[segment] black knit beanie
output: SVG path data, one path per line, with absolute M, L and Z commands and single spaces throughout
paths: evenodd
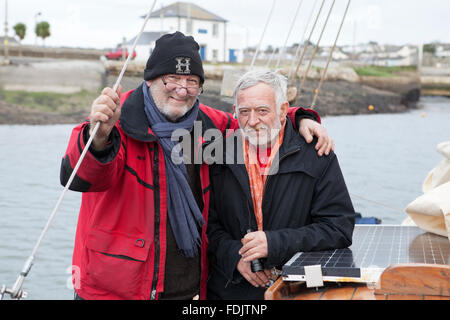
M 151 80 L 163 75 L 169 74 L 192 75 L 198 75 L 202 84 L 204 81 L 204 73 L 201 58 L 199 52 L 199 46 L 192 36 L 186 36 L 182 33 L 178 31 L 172 34 L 168 34 L 164 35 L 157 40 L 153 51 L 147 62 L 145 71 L 144 72 L 144 80 Z

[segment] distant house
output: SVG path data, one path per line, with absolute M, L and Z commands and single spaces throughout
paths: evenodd
M 9 36 L 8 39 L 8 45 L 12 45 L 15 46 L 19 44 L 17 40 L 13 37 Z M 4 36 L 0 36 L 0 44 L 3 45 L 5 44 L 5 38 Z
M 435 56 L 441 58 L 446 58 L 450 57 L 450 44 L 437 44 L 436 47 Z
M 146 62 L 147 61 L 155 46 L 155 41 L 167 32 L 162 31 L 156 32 L 143 32 L 140 39 L 136 46 L 136 61 Z M 136 39 L 136 36 L 126 43 L 129 53 Z
M 345 60 L 349 59 L 349 55 L 343 52 L 339 47 L 335 47 L 335 48 L 333 51 L 332 60 Z M 332 47 L 322 47 L 319 56 L 327 58 L 329 57 Z
M 216 62 L 240 62 L 243 58 L 243 45 L 239 36 L 227 34 L 227 20 L 213 13 L 194 4 L 186 2 L 176 2 L 151 13 L 148 26 L 136 49 L 137 55 L 136 59 L 146 61 L 153 49 L 155 44 L 155 40 L 165 33 L 172 33 L 176 31 L 180 31 L 186 35 L 191 35 L 199 43 L 202 60 Z M 130 48 L 134 41 L 130 40 L 127 44 Z
M 408 66 L 417 64 L 418 60 L 418 47 L 410 45 L 380 45 L 373 42 L 366 44 L 361 44 L 354 46 L 346 46 L 342 48 L 344 52 L 352 55 L 353 52 L 362 63 L 384 66 Z

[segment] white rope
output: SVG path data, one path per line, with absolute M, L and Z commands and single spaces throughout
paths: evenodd
M 294 26 L 297 20 L 298 15 L 303 2 L 303 0 L 300 0 L 295 13 L 289 30 L 287 35 L 283 46 L 280 53 L 279 51 L 279 53 L 275 69 L 278 69 L 281 59 L 284 55 L 286 50 L 287 42 L 290 36 Z
M 325 30 L 330 16 L 334 6 L 335 2 L 335 0 L 333 0 L 332 4 L 330 8 L 326 19 L 320 35 L 315 47 L 309 63 L 307 69 L 304 74 L 301 82 L 299 86 L 299 87 L 298 91 L 301 92 L 303 86 L 306 79 L 307 75 L 309 72 L 312 65 L 312 63 L 317 52 L 319 47 L 320 42 L 322 38 L 323 34 Z
M 302 52 L 302 54 L 300 59 L 297 64 L 297 67 L 294 74 L 295 78 L 297 76 L 299 69 L 301 65 L 306 52 L 309 45 L 310 41 L 320 15 L 323 7 L 325 3 L 325 0 L 323 0 L 320 8 L 314 22 L 313 26 L 311 30 L 308 38 L 305 44 L 305 46 Z
M 58 211 L 64 197 L 74 179 L 81 164 L 100 126 L 100 122 L 97 122 L 85 147 L 75 167 L 58 200 L 56 205 L 51 214 L 30 256 L 24 266 L 21 273 L 15 283 L 12 290 L 12 298 L 20 298 L 21 288 L 24 280 L 31 268 L 36 254 L 55 216 Z M 131 52 L 128 57 L 112 90 L 116 91 L 122 79 L 133 53 L 153 10 L 157 0 L 154 0 L 153 4 L 145 19 L 141 29 L 133 45 Z
M 288 80 L 291 78 L 295 64 L 295 63 L 299 57 L 298 57 L 300 52 L 301 46 L 304 41 L 307 30 L 312 18 L 317 2 L 317 0 L 315 0 L 311 11 L 307 21 L 305 25 L 304 31 L 302 35 L 302 37 L 298 45 L 295 55 L 294 59 L 292 59 L 291 65 L 288 76 Z
M 315 108 L 315 104 L 317 100 L 318 95 L 321 88 L 324 80 L 327 73 L 328 67 L 330 62 L 338 40 L 345 18 L 348 11 L 348 10 L 351 0 L 348 0 L 348 1 L 342 20 L 337 34 L 332 48 L 329 55 L 325 68 L 322 73 L 322 75 L 318 86 L 316 90 L 315 89 L 315 93 L 312 104 L 311 103 L 310 109 L 314 109 Z
M 266 67 L 267 68 L 271 69 L 270 68 L 270 65 L 273 59 L 277 48 L 275 47 L 277 46 L 274 46 L 272 52 L 271 56 L 270 57 L 267 62 Z
M 399 208 L 393 207 L 377 201 L 371 200 L 362 196 L 353 193 L 349 193 L 351 197 L 358 198 L 361 200 L 363 200 L 371 203 L 380 206 L 396 211 L 404 213 L 404 210 Z
M 272 16 L 276 2 L 276 0 L 273 0 L 272 6 L 268 17 L 262 34 L 258 45 L 254 55 L 250 66 L 250 70 L 252 70 L 254 66 L 258 53 L 259 55 L 260 48 L 266 32 L 267 28 Z

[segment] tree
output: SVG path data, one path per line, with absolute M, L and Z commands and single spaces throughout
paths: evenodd
M 13 26 L 13 28 L 17 37 L 19 38 L 19 45 L 20 43 L 19 52 L 19 56 L 23 56 L 22 55 L 21 41 L 24 39 L 26 32 L 26 25 L 22 23 L 17 23 L 17 24 Z
M 13 28 L 15 31 L 16 36 L 22 41 L 24 38 L 26 34 L 26 25 L 22 23 L 17 23 L 17 24 L 13 26 Z
M 436 45 L 434 43 L 430 43 L 428 44 L 424 44 L 423 48 L 423 52 L 428 52 L 432 54 L 433 55 L 435 54 L 436 50 Z
M 42 38 L 44 43 L 45 43 L 45 38 L 49 37 L 51 35 L 50 30 L 50 26 L 48 22 L 44 21 L 42 21 L 36 25 L 35 32 L 37 36 Z

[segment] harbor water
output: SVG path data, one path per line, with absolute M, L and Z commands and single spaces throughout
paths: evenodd
M 443 159 L 436 149 L 437 143 L 450 140 L 450 99 L 441 97 L 424 97 L 421 101 L 423 108 L 400 114 L 382 114 L 323 117 L 323 124 L 335 141 L 338 158 L 356 211 L 367 217 L 377 217 L 385 224 L 400 224 L 407 216 L 404 210 L 406 205 L 422 194 L 422 183 L 429 172 Z M 32 250 L 63 189 L 59 180 L 59 169 L 73 125 L 49 125 L 39 126 L 17 125 L 1 125 L 0 131 L 0 286 L 5 284 L 11 287 Z M 54 221 L 36 256 L 35 263 L 24 283 L 24 290 L 28 292 L 28 299 L 73 299 L 73 290 L 71 286 L 71 260 L 78 213 L 82 195 L 69 190 Z

